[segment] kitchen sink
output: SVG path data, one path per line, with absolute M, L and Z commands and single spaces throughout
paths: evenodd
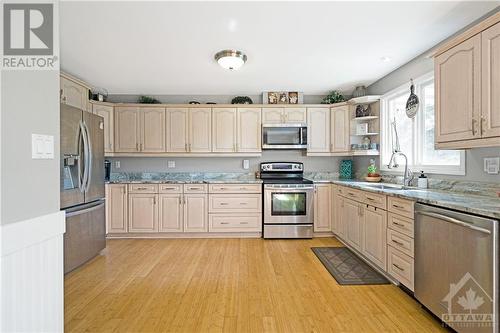
M 393 190 L 402 190 L 404 189 L 402 185 L 392 184 L 365 184 L 366 187 L 369 187 L 384 190 L 384 189 Z

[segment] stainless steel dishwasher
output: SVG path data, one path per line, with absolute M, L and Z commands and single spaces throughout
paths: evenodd
M 498 225 L 499 221 L 417 203 L 415 209 L 415 297 L 427 308 L 456 331 L 460 333 L 465 332 L 498 332 L 498 282 Z

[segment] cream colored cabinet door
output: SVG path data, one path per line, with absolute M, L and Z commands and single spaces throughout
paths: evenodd
M 481 36 L 482 40 L 482 114 L 481 123 L 482 137 L 500 137 L 500 23 L 497 24 L 482 32 Z
M 146 152 L 153 153 L 166 151 L 165 128 L 166 127 L 165 112 L 164 108 L 141 107 L 139 111 L 140 112 L 141 128 L 141 139 L 140 148 L 141 152 Z
M 115 118 L 115 122 L 114 133 L 115 137 L 114 141 L 115 145 L 115 152 L 138 152 L 141 139 L 140 137 L 141 133 L 140 128 L 140 115 L 136 107 L 116 107 L 114 116 Z
M 362 247 L 361 251 L 365 256 L 379 267 L 385 271 L 387 259 L 386 253 L 387 237 L 387 212 L 384 210 L 370 206 L 364 206 L 364 217 L 362 220 L 363 225 L 362 240 Z
M 188 152 L 210 152 L 212 147 L 211 146 L 211 108 L 193 108 L 189 110 L 189 133 Z
M 167 152 L 188 152 L 189 114 L 189 108 L 166 108 L 167 127 L 166 136 L 167 148 Z
M 127 184 L 106 184 L 106 227 L 107 233 L 127 233 L 127 211 L 128 207 L 127 196 Z
M 237 149 L 237 108 L 212 108 L 212 152 L 235 152 Z
M 314 222 L 313 224 L 315 232 L 327 232 L 331 231 L 331 190 L 329 184 L 315 184 L 314 187 Z
M 336 187 L 335 185 L 331 185 L 331 231 L 335 234 L 339 233 L 338 232 L 338 222 L 339 220 L 337 216 L 337 205 L 338 197 L 336 191 Z
M 435 58 L 435 109 L 436 121 L 435 134 L 437 143 L 481 138 L 480 126 L 481 104 L 481 35 L 479 34 L 454 47 Z
M 104 152 L 109 153 L 114 152 L 114 106 L 106 105 L 92 104 L 93 113 L 102 117 L 103 118 L 104 134 Z
M 308 152 L 316 153 L 329 152 L 330 150 L 330 108 L 307 108 L 308 139 Z
M 188 194 L 184 196 L 184 232 L 208 232 L 208 194 Z
M 336 234 L 340 239 L 345 240 L 346 238 L 346 229 L 344 217 L 345 199 L 341 196 L 337 194 L 335 199 L 335 209 L 333 213 L 336 219 Z
M 306 108 L 285 108 L 284 111 L 284 121 L 287 123 L 301 123 L 305 124 L 307 121 Z
M 331 152 L 346 152 L 350 151 L 350 116 L 349 107 L 346 105 L 331 108 L 331 130 L 330 134 L 331 142 Z
M 157 206 L 158 194 L 129 194 L 128 211 L 128 226 L 129 232 L 134 232 L 138 233 L 143 232 L 158 232 L 158 208 Z
M 261 114 L 261 108 L 238 108 L 237 117 L 237 151 L 240 152 L 249 152 L 247 153 L 262 152 L 262 147 L 261 143 L 262 137 Z
M 69 105 L 77 108 L 83 110 L 88 111 L 88 102 L 89 92 L 87 88 L 83 86 L 64 77 L 60 77 L 60 95 L 61 103 Z
M 159 232 L 183 232 L 183 198 L 182 194 L 159 194 Z
M 267 124 L 279 123 L 283 123 L 284 121 L 284 109 L 282 108 L 262 108 L 262 123 Z
M 346 241 L 353 247 L 357 250 L 361 252 L 362 230 L 362 208 L 361 204 L 349 199 L 344 199 L 343 220 L 345 224 L 346 230 Z

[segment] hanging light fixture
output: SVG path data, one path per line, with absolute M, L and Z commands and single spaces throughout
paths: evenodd
M 226 69 L 233 70 L 237 70 L 247 61 L 247 56 L 240 51 L 234 50 L 224 50 L 215 54 L 214 58 L 218 63 L 222 67 Z

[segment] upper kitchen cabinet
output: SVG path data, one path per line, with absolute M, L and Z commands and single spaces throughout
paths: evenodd
M 262 122 L 266 124 L 277 123 L 306 123 L 307 117 L 306 108 L 298 107 L 274 108 L 266 107 L 262 109 Z
M 77 79 L 64 73 L 61 73 L 60 78 L 60 102 L 77 108 L 86 111 L 93 112 L 89 103 L 89 93 L 90 87 L 86 85 L 83 81 Z
M 211 108 L 194 108 L 189 110 L 189 134 L 188 151 L 198 153 L 211 152 Z
M 167 108 L 167 129 L 166 134 L 167 140 L 167 152 L 188 152 L 188 143 L 189 121 L 189 108 Z
M 212 108 L 212 145 L 213 143 L 212 152 L 236 152 L 237 148 L 237 108 Z
M 497 24 L 484 31 L 481 35 L 482 41 L 482 120 L 482 136 L 486 138 L 495 137 L 500 137 L 500 23 Z
M 261 139 L 262 141 L 261 108 L 238 108 L 237 119 L 237 151 L 243 153 L 260 153 L 262 150 Z
M 496 14 L 475 26 L 448 42 L 435 52 L 436 134 L 436 147 L 442 149 L 453 149 L 496 146 L 500 146 L 500 22 L 500 14 Z
M 136 152 L 151 153 L 165 152 L 165 108 L 141 107 L 132 107 L 124 106 L 115 108 L 115 152 L 124 153 Z
M 93 113 L 103 118 L 104 140 L 104 153 L 110 153 L 114 152 L 114 108 L 113 104 L 109 103 L 104 103 L 93 101 L 91 101 Z
M 343 106 L 333 107 L 331 109 L 330 141 L 331 140 L 330 146 L 331 152 L 336 153 L 345 153 L 350 151 L 350 114 L 348 105 L 341 105 Z
M 308 141 L 307 153 L 330 153 L 330 108 L 326 107 L 319 107 L 317 108 L 307 108 Z

